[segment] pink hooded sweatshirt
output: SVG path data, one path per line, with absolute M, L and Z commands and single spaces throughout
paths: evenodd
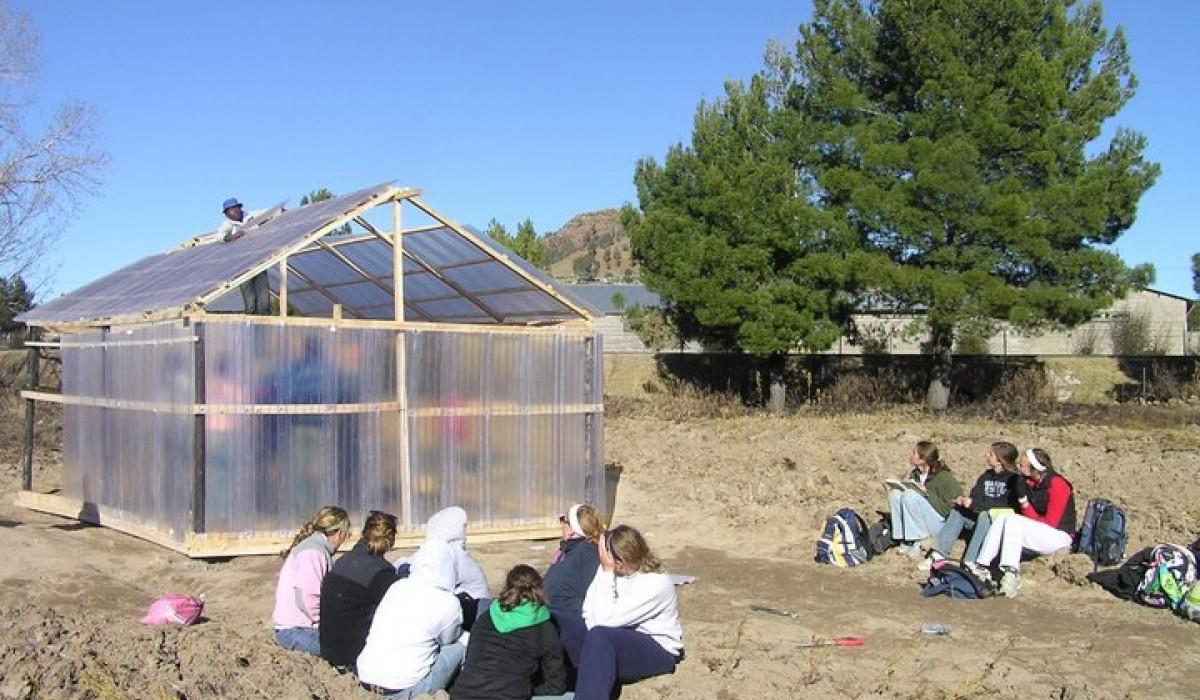
M 330 568 L 333 547 L 324 534 L 317 532 L 307 538 L 292 549 L 281 569 L 276 589 L 273 621 L 275 629 L 298 628 L 317 628 L 320 617 L 320 592 L 323 579 Z

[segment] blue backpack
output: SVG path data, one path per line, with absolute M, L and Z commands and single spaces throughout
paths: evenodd
M 1076 552 L 1087 554 L 1097 566 L 1109 566 L 1117 564 L 1124 560 L 1127 540 L 1126 525 L 1126 517 L 1124 511 L 1107 499 L 1093 499 L 1088 502 L 1076 545 Z
M 968 569 L 946 562 L 943 562 L 932 568 L 927 582 L 923 587 L 921 593 L 922 597 L 930 597 L 945 594 L 954 599 L 980 599 L 993 596 L 995 592 Z
M 846 568 L 860 565 L 868 561 L 871 555 L 867 543 L 867 530 L 864 520 L 851 508 L 841 508 L 826 520 L 821 536 L 817 542 L 815 560 L 820 563 Z

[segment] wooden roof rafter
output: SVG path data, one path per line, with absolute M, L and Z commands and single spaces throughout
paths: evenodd
M 473 294 L 469 292 L 459 284 L 441 274 L 436 268 L 406 249 L 402 248 L 403 256 L 412 261 L 427 272 L 433 275 L 479 309 L 487 316 L 492 318 L 498 323 L 504 323 L 504 317 L 483 303 Z M 375 227 L 365 220 L 361 220 L 360 224 L 366 227 L 375 235 L 391 246 L 395 244 Z
M 420 192 L 407 197 L 408 201 L 427 215 L 451 229 L 476 247 L 493 257 L 519 276 L 523 278 L 537 289 L 548 295 L 556 301 L 585 320 L 593 320 L 592 314 L 587 310 L 560 293 L 552 287 L 509 259 L 507 255 L 491 248 L 478 237 L 466 229 L 429 206 L 419 199 Z

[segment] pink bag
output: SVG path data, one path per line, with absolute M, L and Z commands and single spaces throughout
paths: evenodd
M 204 597 L 196 597 L 174 594 L 169 594 L 161 597 L 151 604 L 145 616 L 140 620 L 140 624 L 151 625 L 176 624 L 187 626 L 194 624 L 201 616 L 204 606 Z

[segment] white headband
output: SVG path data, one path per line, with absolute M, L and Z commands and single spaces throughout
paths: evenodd
M 1034 450 L 1031 448 L 1026 451 L 1026 456 L 1031 465 L 1040 472 L 1046 471 L 1047 467 L 1040 462 L 1036 456 Z
M 573 504 L 568 512 L 568 521 L 570 526 L 575 533 L 581 536 L 586 536 L 580 523 L 578 517 L 578 513 L 583 504 Z

